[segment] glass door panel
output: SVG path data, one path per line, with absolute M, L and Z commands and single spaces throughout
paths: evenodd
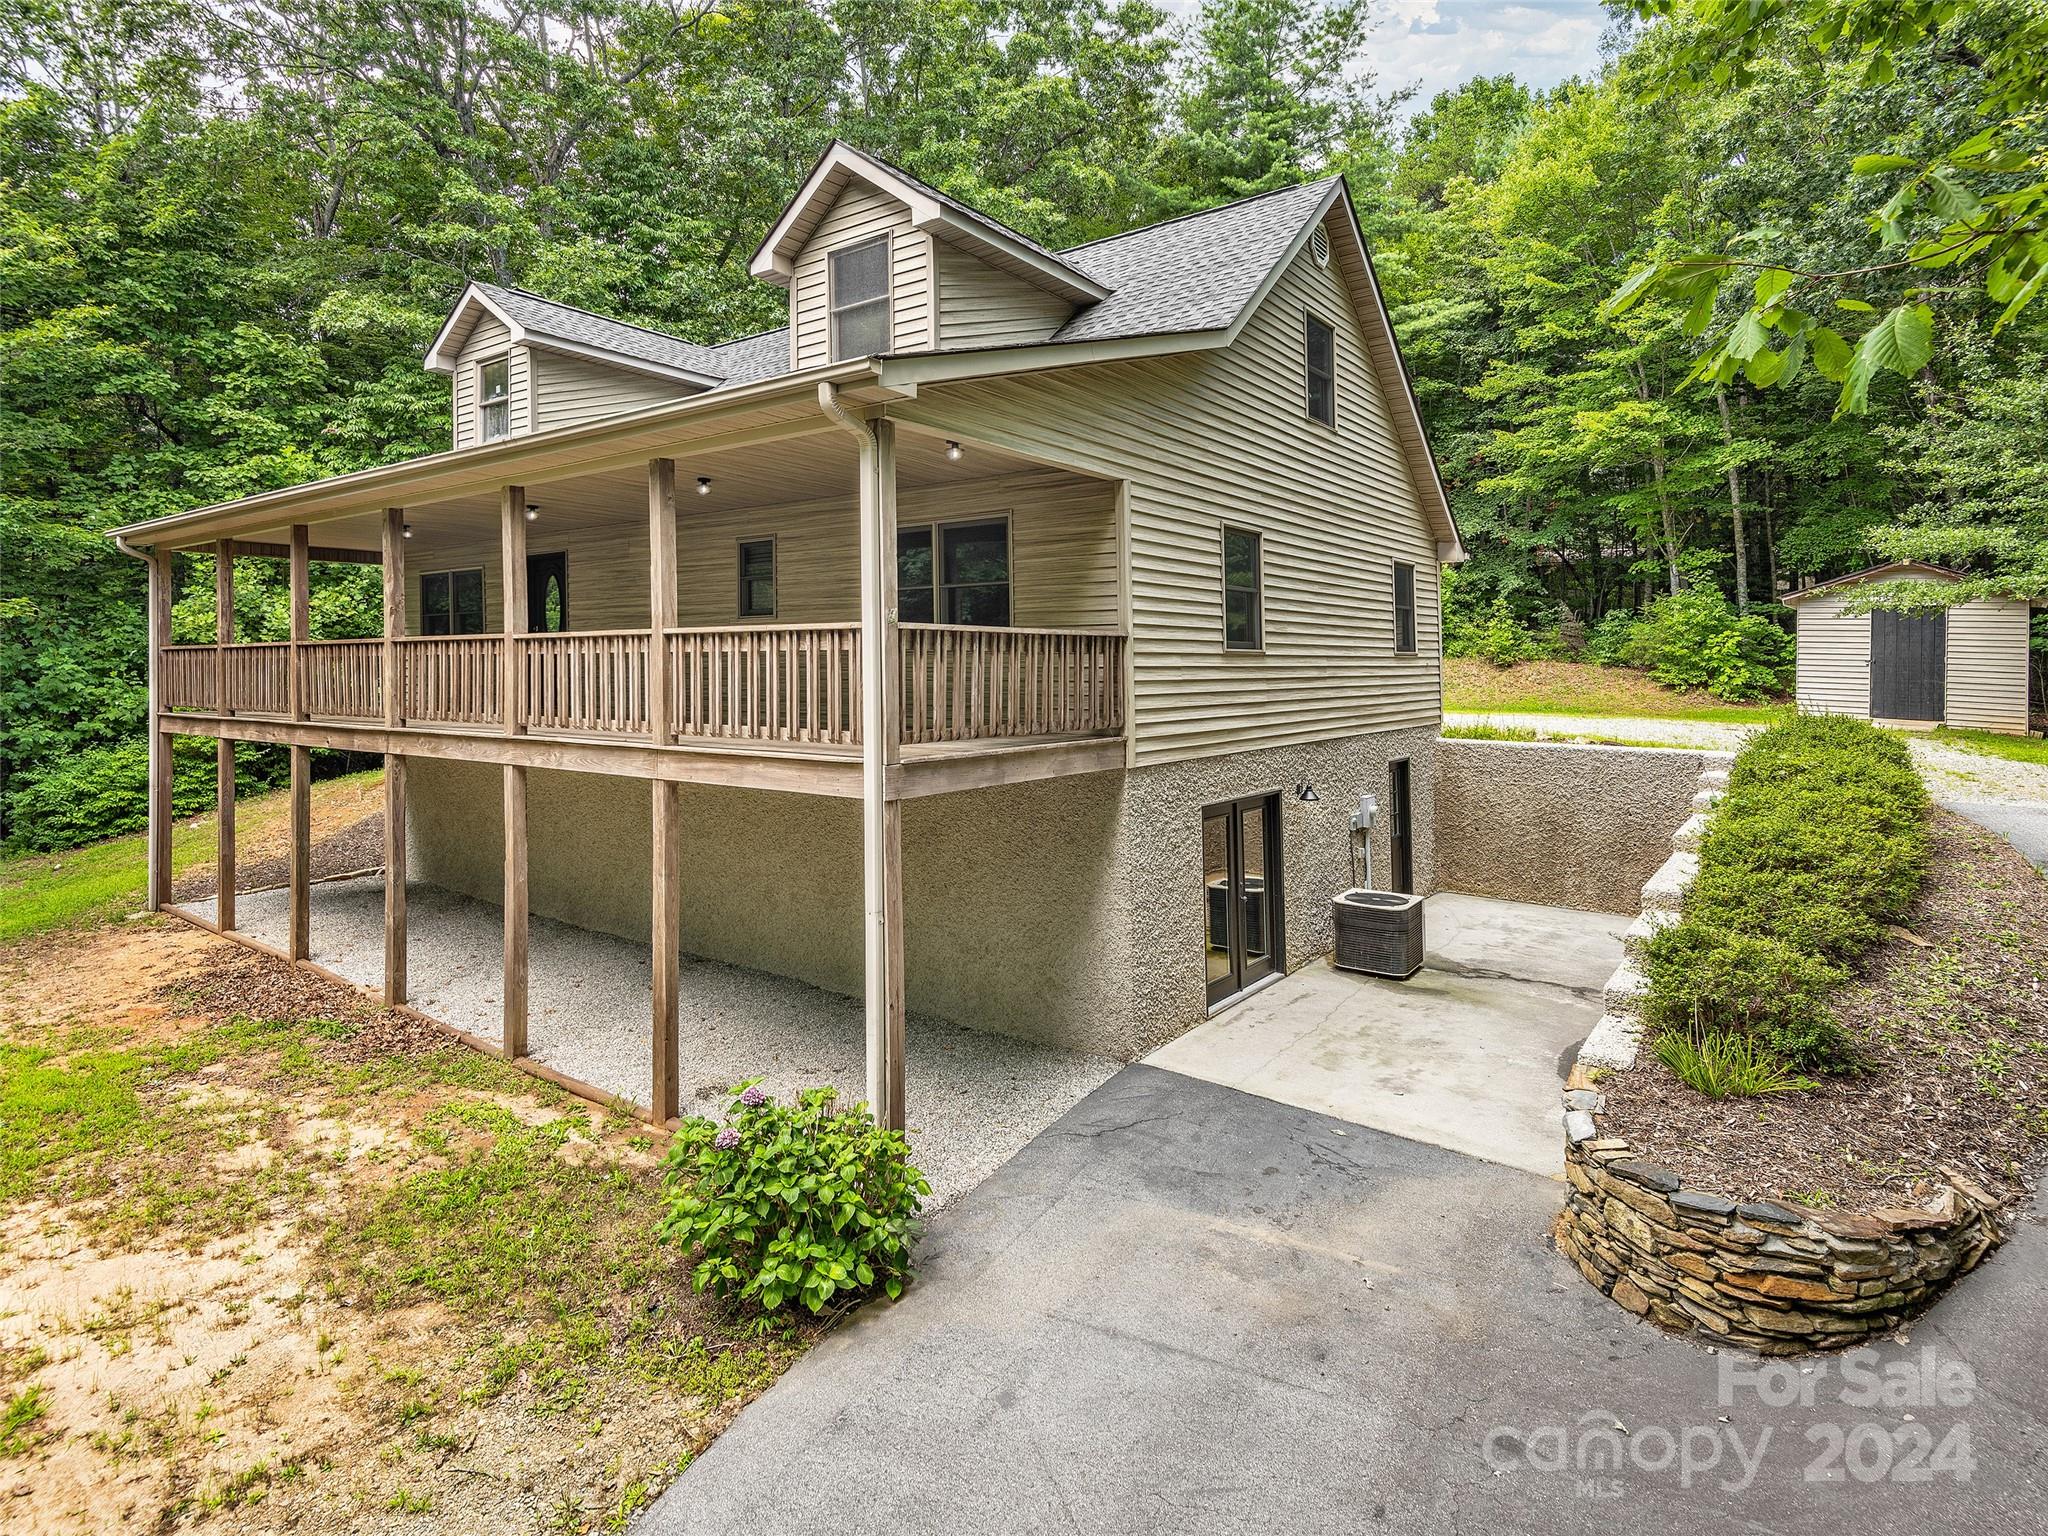
M 1209 1004 L 1217 1004 L 1280 968 L 1281 909 L 1278 796 L 1257 796 L 1206 809 L 1203 818 L 1202 892 L 1205 939 L 1205 980 Z

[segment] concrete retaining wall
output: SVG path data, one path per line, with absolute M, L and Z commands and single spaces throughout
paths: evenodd
M 1439 743 L 1436 796 L 1437 884 L 1443 888 L 1484 896 L 1617 913 L 1637 910 L 1643 885 L 1671 853 L 1671 835 L 1689 817 L 1701 770 L 1716 755 L 1697 750 L 1446 738 Z
M 1201 807 L 1240 795 L 1281 792 L 1287 958 L 1290 970 L 1330 948 L 1328 898 L 1351 882 L 1348 817 L 1362 791 L 1386 797 L 1389 762 L 1411 760 L 1416 888 L 1432 888 L 1435 732 L 1423 729 L 911 800 L 904 807 L 905 997 L 910 1009 L 963 1024 L 1131 1058 L 1205 1018 Z M 858 995 L 862 987 L 860 806 L 850 799 L 687 785 L 682 788 L 685 951 Z M 529 889 L 533 912 L 642 942 L 649 934 L 650 787 L 642 780 L 535 770 L 529 776 Z M 419 758 L 410 765 L 410 876 L 495 903 L 502 884 L 501 770 L 490 766 Z M 1312 782 L 1320 799 L 1304 804 L 1293 792 Z M 1374 856 L 1387 868 L 1384 824 Z

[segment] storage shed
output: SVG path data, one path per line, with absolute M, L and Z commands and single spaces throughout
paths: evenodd
M 1855 587 L 1877 581 L 1904 579 L 1948 582 L 1960 579 L 1956 572 L 1916 562 L 1899 562 L 1873 568 L 1788 594 L 1784 601 L 1795 609 L 1797 629 L 1797 706 L 1803 712 L 1849 714 L 1893 725 L 1938 725 L 2024 734 L 2029 722 L 2029 605 L 2023 601 L 1976 599 L 1932 615 L 1848 611 L 1848 601 Z

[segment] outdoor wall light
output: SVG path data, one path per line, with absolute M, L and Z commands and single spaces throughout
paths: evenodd
M 709 476 L 698 476 L 696 480 L 696 492 L 701 496 L 706 496 L 710 493 L 712 482 Z
M 1311 782 L 1304 780 L 1297 785 L 1295 793 L 1297 801 L 1301 803 L 1318 803 L 1320 798 Z
M 947 440 L 945 446 L 946 457 L 951 461 L 959 461 L 963 456 L 964 451 L 961 444 L 954 440 Z

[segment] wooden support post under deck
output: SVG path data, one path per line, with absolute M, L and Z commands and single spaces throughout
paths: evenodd
M 657 779 L 652 783 L 651 1066 L 650 1118 L 658 1125 L 678 1117 L 680 1096 L 678 1008 L 679 1004 L 681 919 L 680 790 L 676 783 Z M 651 459 L 648 473 L 650 628 L 647 676 L 649 737 L 658 746 L 670 741 L 670 698 L 667 633 L 677 622 L 677 531 L 674 497 L 675 467 L 672 459 Z
M 658 1126 L 678 1116 L 680 1092 L 678 1007 L 679 1003 L 682 881 L 680 839 L 680 786 L 673 781 L 655 780 L 652 785 L 652 1044 L 650 1117 Z
M 405 1004 L 408 995 L 406 818 L 407 814 L 407 758 L 388 752 L 384 759 L 384 895 L 384 1001 L 389 1005 Z M 397 642 L 406 630 L 403 508 L 386 510 L 382 541 L 384 664 L 383 694 L 385 725 L 394 729 L 404 724 L 404 677 L 402 648 Z
M 520 689 L 521 661 L 517 637 L 527 629 L 526 493 L 523 486 L 505 486 L 501 501 L 501 528 L 503 672 L 501 699 L 504 732 L 517 735 L 523 731 L 523 702 Z
M 288 684 L 290 713 L 293 720 L 305 720 L 307 715 L 301 648 L 310 638 L 310 531 L 308 525 L 296 524 L 291 527 L 289 578 L 290 646 Z
M 893 424 L 884 419 L 872 422 L 872 437 L 861 440 L 859 455 L 863 797 L 864 948 L 867 1098 L 880 1125 L 901 1130 L 905 1123 L 904 1082 L 905 1033 L 901 885 L 901 802 L 896 793 L 901 761 L 901 680 L 897 654 L 896 497 Z
M 232 931 L 237 925 L 236 896 L 236 770 L 233 741 L 226 738 L 217 739 L 216 785 L 217 801 L 216 877 L 216 924 L 222 931 Z M 216 629 L 215 679 L 215 709 L 223 717 L 231 714 L 226 647 L 235 643 L 234 555 L 232 541 L 223 539 L 215 543 Z
M 288 955 L 291 960 L 304 960 L 310 957 L 310 790 L 311 774 L 310 747 L 294 745 L 289 748 L 290 771 L 288 880 L 289 886 L 289 932 Z
M 147 909 L 160 910 L 171 903 L 172 869 L 172 765 L 170 736 L 161 728 L 164 715 L 164 649 L 170 642 L 173 569 L 170 551 L 153 551 L 148 567 L 148 776 Z
M 528 985 L 527 771 L 523 766 L 507 765 L 503 768 L 504 794 L 504 895 L 503 1056 L 514 1061 L 527 1055 Z

